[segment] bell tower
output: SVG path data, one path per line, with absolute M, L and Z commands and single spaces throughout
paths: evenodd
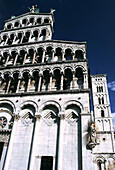
M 92 88 L 93 99 L 94 115 L 94 119 L 96 130 L 96 134 L 97 144 L 93 150 L 93 153 L 97 155 L 99 155 L 96 157 L 102 156 L 107 158 L 110 153 L 111 156 L 114 152 L 114 134 L 113 130 L 112 117 L 111 113 L 109 97 L 108 93 L 106 76 L 105 74 L 103 75 L 95 75 L 91 76 Z M 100 166 L 107 166 L 108 162 L 100 161 Z M 99 162 L 98 164 L 98 169 L 99 167 Z M 96 168 L 96 165 L 95 166 Z

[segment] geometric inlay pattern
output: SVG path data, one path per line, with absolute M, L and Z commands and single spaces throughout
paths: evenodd
M 20 118 L 25 125 L 29 125 L 32 121 L 33 116 L 32 115 L 30 112 L 28 112 L 25 114 Z
M 73 123 L 78 121 L 78 116 L 72 111 L 71 113 L 66 116 L 66 120 L 70 123 Z
M 4 128 L 6 126 L 7 122 L 7 121 L 6 117 L 2 116 L 1 118 L 0 116 L 0 128 Z
M 56 118 L 56 114 L 53 112 L 51 111 L 49 112 L 45 115 L 43 119 L 47 124 L 47 125 L 51 126 L 54 122 Z

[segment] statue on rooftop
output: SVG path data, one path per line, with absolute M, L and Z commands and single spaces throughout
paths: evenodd
M 33 13 L 39 13 L 39 7 L 38 9 L 37 5 L 33 5 L 30 9 L 28 6 L 29 11 Z
M 50 9 L 50 13 L 52 14 L 57 10 L 54 9 Z

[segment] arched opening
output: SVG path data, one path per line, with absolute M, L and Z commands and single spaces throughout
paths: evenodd
M 72 53 L 71 49 L 66 49 L 65 52 L 65 59 L 68 60 L 72 60 Z
M 72 72 L 68 67 L 65 71 L 63 84 L 63 88 L 64 90 L 68 90 L 72 88 L 72 81 L 73 75 L 72 77 Z
M 23 19 L 22 22 L 22 26 L 26 26 L 27 24 L 27 19 Z
M 24 57 L 26 53 L 26 51 L 22 50 L 21 50 L 19 55 L 18 56 L 17 60 L 16 65 L 22 65 L 23 63 Z
M 104 114 L 104 110 L 101 110 L 101 117 L 105 117 Z
M 8 38 L 7 44 L 10 45 L 12 44 L 14 38 L 14 34 L 11 34 L 9 40 Z
M 55 69 L 57 70 L 54 70 L 54 74 L 52 78 L 52 88 L 50 89 L 55 90 L 60 90 L 61 78 L 60 70 L 59 69 Z
M 29 77 L 29 73 L 28 72 L 24 72 L 23 75 L 23 77 L 20 84 L 19 91 L 22 92 L 27 92 L 28 81 Z
M 52 58 L 52 47 L 47 47 L 46 51 L 45 56 L 44 62 L 51 62 Z
M 29 26 L 32 25 L 34 25 L 34 18 L 30 18 L 30 22 Z
M 40 40 L 43 41 L 46 39 L 46 29 L 43 29 L 41 32 L 40 36 Z
M 99 92 L 99 87 L 97 85 L 97 92 Z
M 5 52 L 4 51 L 3 56 L 1 56 L 0 64 L 1 66 L 5 66 L 6 60 L 8 56 L 8 54 L 9 53 Z
M 80 50 L 76 50 L 75 53 L 75 58 L 78 59 L 83 59 L 84 57 L 83 56 L 83 52 Z
M 12 24 L 8 24 L 7 27 L 7 29 L 11 29 L 12 28 Z
M 98 103 L 101 104 L 101 99 L 102 98 L 98 97 Z
M 21 43 L 22 37 L 22 33 L 18 33 L 18 34 L 15 40 L 12 44 L 17 44 Z
M 19 22 L 15 22 L 14 27 L 19 27 L 20 25 L 20 23 Z
M 32 92 L 37 91 L 38 91 L 38 87 L 39 77 L 39 72 L 38 71 L 34 71 L 33 73 L 33 77 L 31 79 L 30 87 L 29 91 L 34 91 Z
M 47 18 L 45 18 L 44 21 L 44 23 L 49 23 L 49 19 Z
M 62 49 L 60 48 L 56 48 L 56 52 L 54 57 L 54 61 L 62 61 Z
M 77 88 L 82 89 L 83 89 L 84 80 L 82 68 L 77 68 L 76 71 L 75 75 L 77 84 Z
M 14 51 L 10 53 L 12 54 L 9 56 L 9 59 L 7 63 L 8 66 L 12 66 L 14 64 L 15 56 L 15 52 Z
M 14 73 L 13 77 L 11 81 L 11 83 L 9 89 L 9 93 L 16 93 L 17 88 L 18 80 L 19 73 Z
M 102 97 L 102 104 L 104 104 L 104 97 Z
M 99 92 L 103 92 L 103 86 L 99 86 Z
M 29 49 L 29 51 L 26 58 L 25 63 L 26 64 L 31 64 L 33 59 L 34 54 L 34 50 L 33 49 Z
M 38 31 L 36 29 L 33 33 L 33 35 L 29 38 L 29 42 L 39 41 L 38 40 Z
M 49 70 L 45 70 L 43 73 L 42 84 L 42 89 L 40 90 L 44 91 L 48 91 L 49 89 L 49 85 L 50 79 Z
M 37 20 L 37 24 L 41 24 L 41 18 L 38 18 Z
M 9 81 L 9 74 L 7 72 L 4 76 L 4 80 L 3 78 L 2 81 L 1 85 L 0 90 L 2 93 L 6 93 L 7 91 L 7 89 Z
M 4 35 L 1 41 L 0 45 L 3 46 L 1 45 L 6 45 L 7 41 L 6 43 L 7 37 L 7 35 Z
M 102 104 L 104 104 L 104 97 L 102 97 Z
M 38 48 L 35 60 L 35 63 L 41 63 L 42 62 L 43 52 L 43 48 Z
M 31 32 L 26 32 L 24 37 L 22 43 L 25 43 L 29 41 L 30 33 Z

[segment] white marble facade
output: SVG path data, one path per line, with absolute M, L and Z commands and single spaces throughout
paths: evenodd
M 90 76 L 88 69 L 88 62 L 86 58 L 86 42 L 69 42 L 52 40 L 53 21 L 54 21 L 52 12 L 43 14 L 36 11 L 36 6 L 33 6 L 30 12 L 17 17 L 13 17 L 6 22 L 4 28 L 0 34 L 0 117 L 0 170 L 94 170 L 115 170 L 114 136 L 110 106 L 107 85 L 106 75 L 98 75 Z M 91 92 L 92 94 L 94 110 L 93 116 L 91 116 Z M 90 78 L 91 80 L 92 88 L 89 86 Z

